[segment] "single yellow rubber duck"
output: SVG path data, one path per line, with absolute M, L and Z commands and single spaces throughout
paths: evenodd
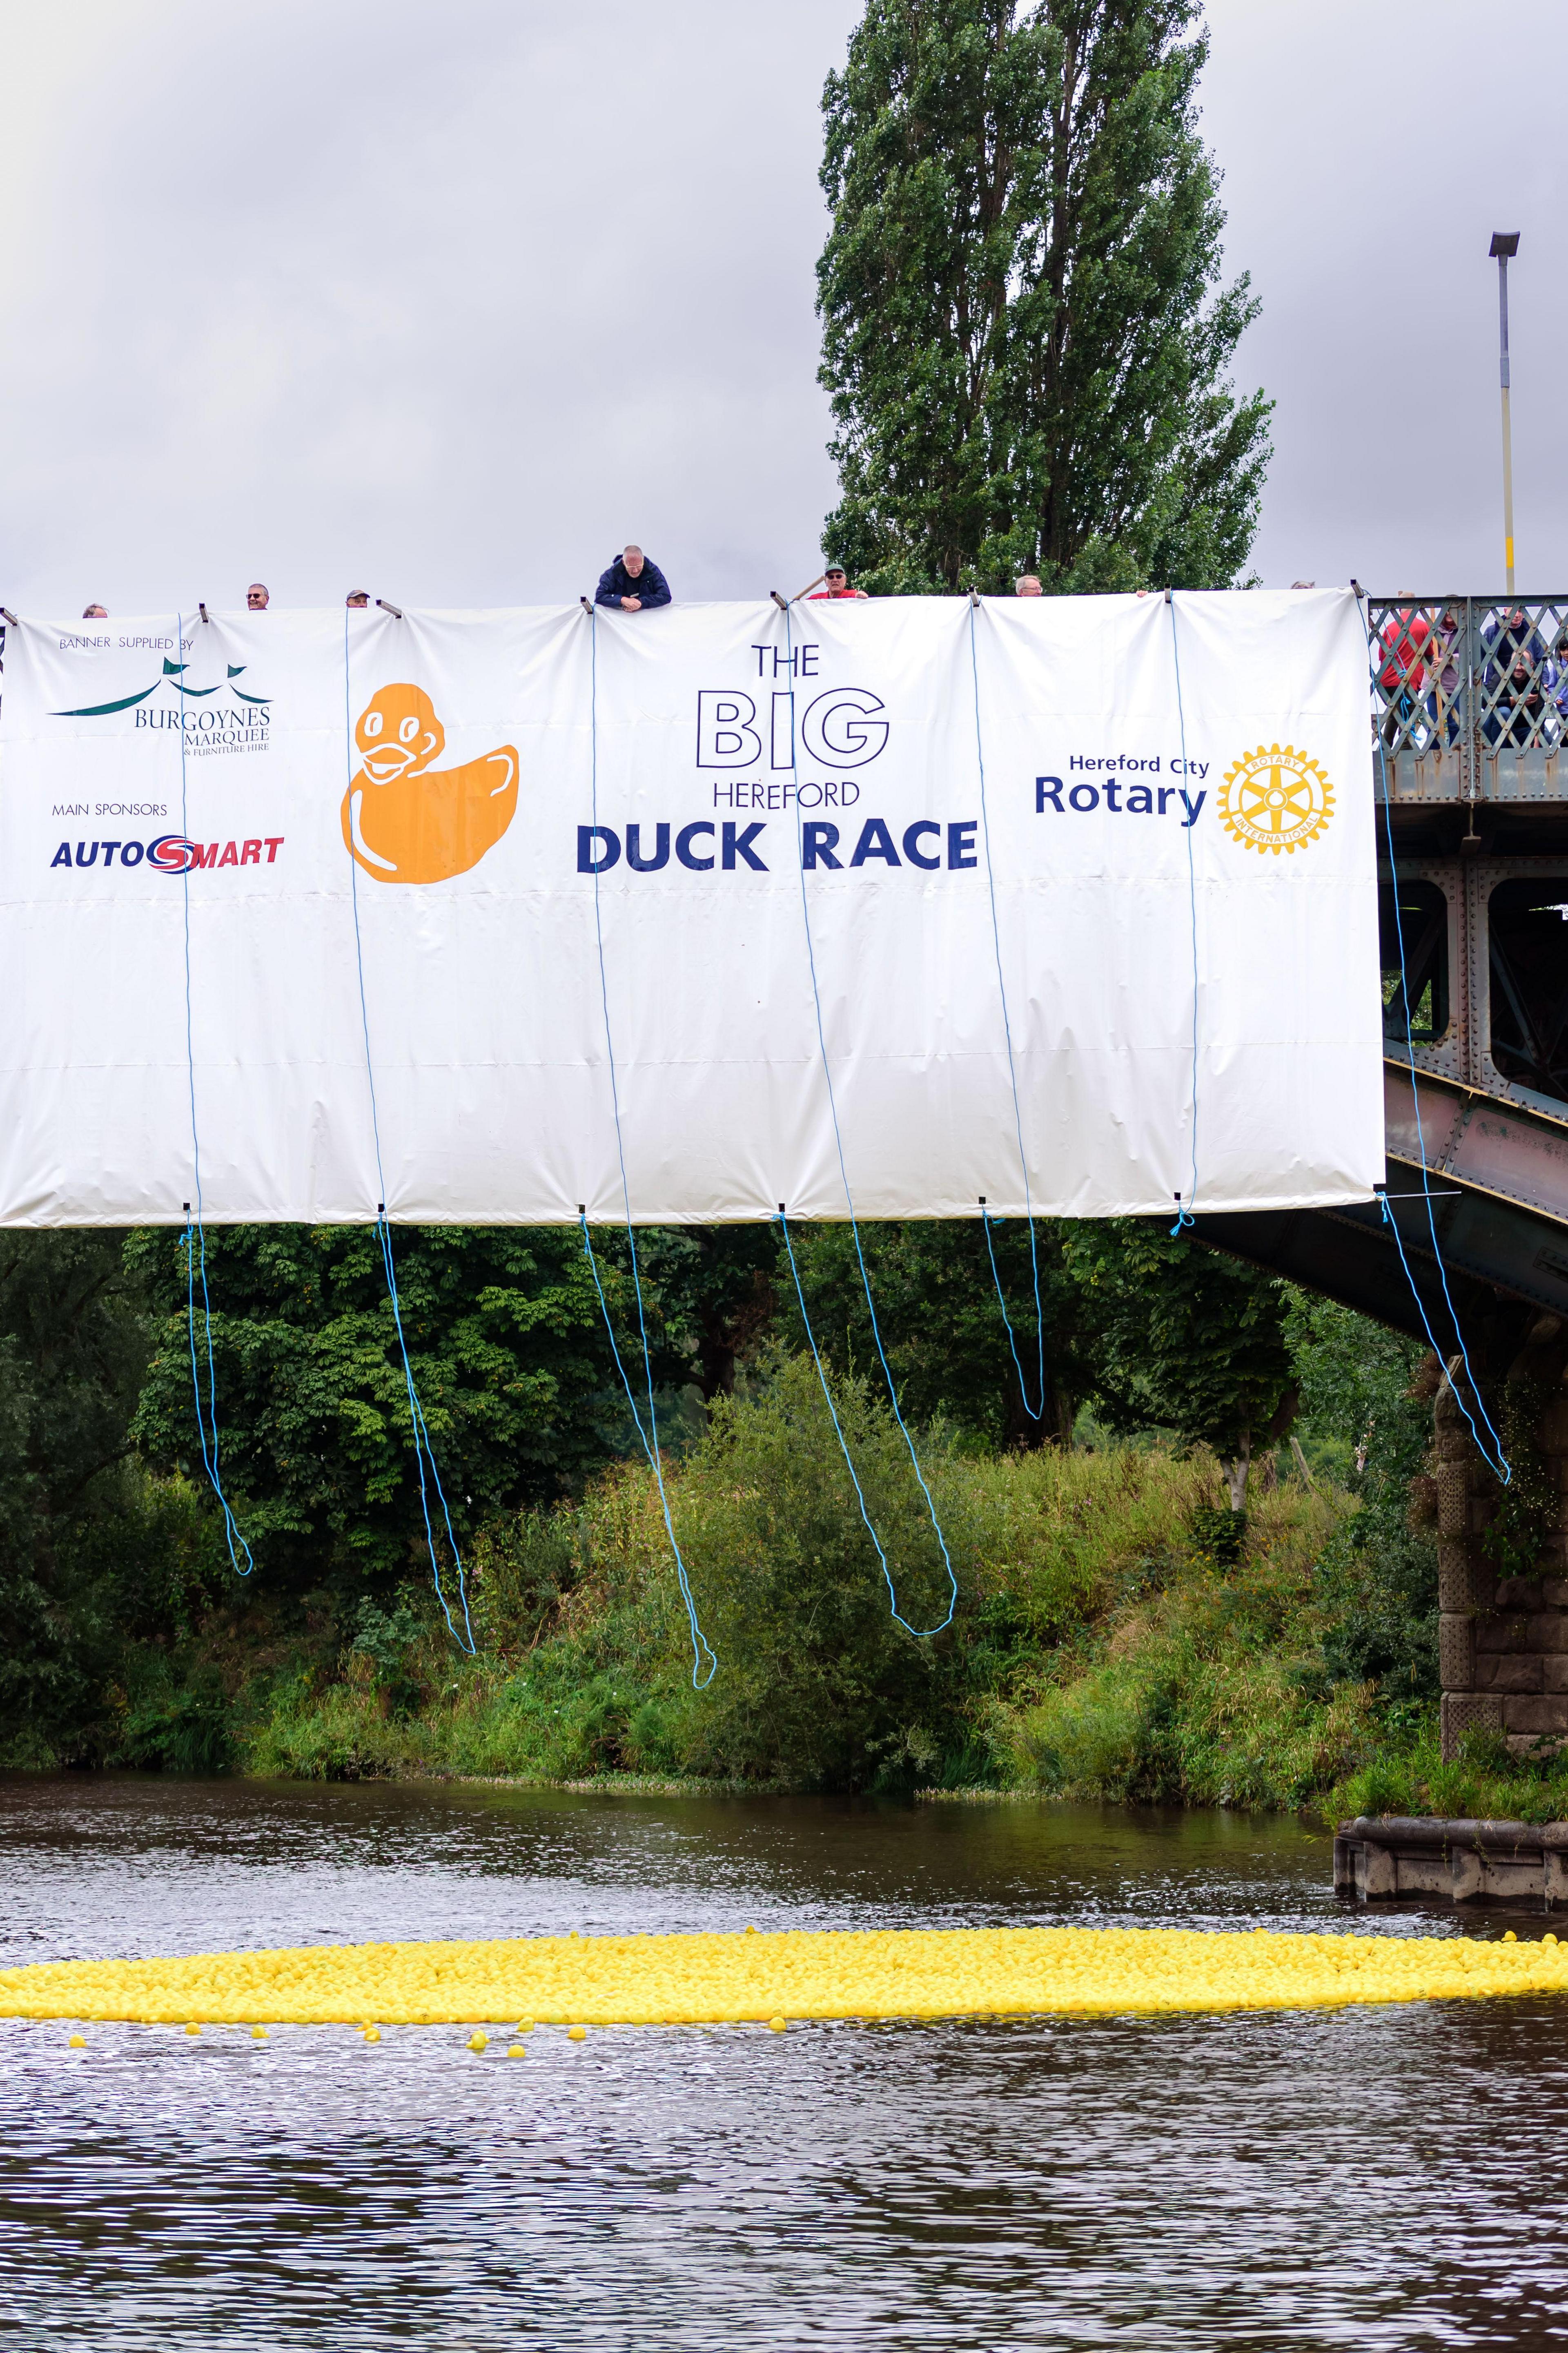
M 446 745 L 444 728 L 428 696 L 419 687 L 402 682 L 381 689 L 360 715 L 353 733 L 363 765 L 345 791 L 341 812 L 344 841 L 361 869 L 379 881 L 420 884 L 446 881 L 472 869 L 503 836 L 516 809 L 519 767 L 516 747 L 504 745 L 457 768 L 430 770 Z

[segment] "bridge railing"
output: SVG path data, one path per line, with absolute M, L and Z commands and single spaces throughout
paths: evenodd
M 1568 597 L 1500 599 L 1458 596 L 1370 597 L 1372 719 L 1374 744 L 1381 746 L 1391 796 L 1397 802 L 1527 801 L 1568 798 L 1568 765 L 1558 767 L 1568 736 Z

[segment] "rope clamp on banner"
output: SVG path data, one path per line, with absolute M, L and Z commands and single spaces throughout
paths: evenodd
M 787 600 L 775 589 L 770 589 L 769 594 L 772 599 L 781 610 L 787 610 Z
M 17 617 L 7 608 L 0 607 L 0 617 L 12 627 L 20 628 L 21 624 Z
M 588 597 L 584 595 L 580 595 L 579 602 L 584 610 L 592 617 L 594 610 L 594 607 Z
M 404 619 L 405 616 L 401 607 L 377 596 L 376 603 L 378 607 L 384 610 L 399 620 Z

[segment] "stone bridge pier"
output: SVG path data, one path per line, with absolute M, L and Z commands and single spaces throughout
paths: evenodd
M 1450 1760 L 1472 1729 L 1500 1735 L 1515 1754 L 1552 1752 L 1568 1739 L 1568 1321 L 1548 1313 L 1532 1318 L 1501 1385 L 1489 1390 L 1492 1418 L 1501 1429 L 1514 1475 L 1506 1491 L 1475 1444 L 1455 1384 L 1465 1377 L 1457 1357 L 1443 1377 L 1434 1406 L 1438 1577 L 1442 1754 Z M 1485 1428 L 1467 1384 L 1464 1398 L 1484 1436 Z

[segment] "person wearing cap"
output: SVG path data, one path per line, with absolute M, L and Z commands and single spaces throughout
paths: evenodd
M 866 599 L 866 592 L 849 586 L 846 570 L 842 565 L 828 565 L 823 576 L 824 586 L 811 596 L 808 601 L 817 601 L 845 599 Z
M 264 584 L 256 581 L 250 585 L 247 593 L 247 607 L 250 611 L 262 611 L 267 609 L 269 603 L 269 592 Z
M 671 593 L 662 570 L 635 544 L 628 544 L 600 576 L 595 600 L 595 605 L 633 613 L 658 608 L 671 603 Z
M 363 589 L 356 589 L 348 593 L 344 603 L 348 608 L 360 609 L 368 608 L 369 602 L 368 592 Z

